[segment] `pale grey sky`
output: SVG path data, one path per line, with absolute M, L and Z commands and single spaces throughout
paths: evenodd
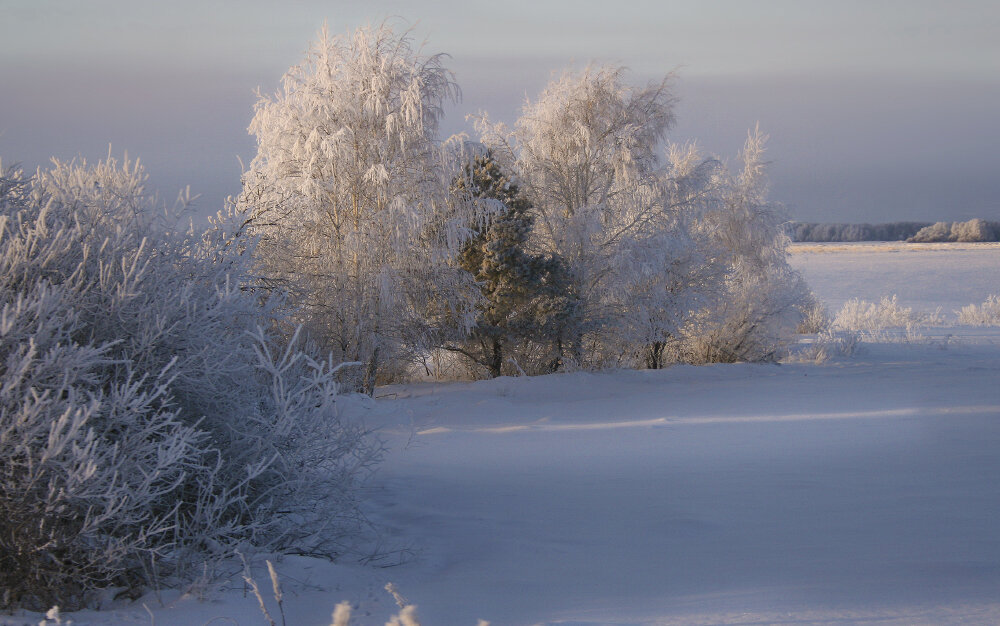
M 697 140 L 706 150 L 731 157 L 756 121 L 769 134 L 773 199 L 786 203 L 794 219 L 817 221 L 877 221 L 987 218 L 1000 221 L 1000 40 L 1000 5 L 991 1 L 918 1 L 702 0 L 593 2 L 585 0 L 509 0 L 505 2 L 371 0 L 367 2 L 303 0 L 286 2 L 203 0 L 142 1 L 100 0 L 0 0 L 0 157 L 34 167 L 51 157 L 101 159 L 109 150 L 141 157 L 165 198 L 187 183 L 201 196 L 200 211 L 210 213 L 239 188 L 240 159 L 252 158 L 255 143 L 246 133 L 257 89 L 274 90 L 283 71 L 296 62 L 325 19 L 336 33 L 393 15 L 413 24 L 428 53 L 447 52 L 465 97 L 444 122 L 447 132 L 467 129 L 463 115 L 485 109 L 495 118 L 513 121 L 525 97 L 534 97 L 555 71 L 596 61 L 625 64 L 637 83 L 675 71 L 679 118 L 671 139 Z

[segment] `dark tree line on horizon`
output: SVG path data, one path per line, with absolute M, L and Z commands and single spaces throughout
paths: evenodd
M 850 242 L 873 241 L 903 241 L 919 243 L 942 242 L 987 242 L 1000 240 L 1000 222 L 991 222 L 976 218 L 965 222 L 914 222 L 906 221 L 876 224 L 789 222 L 786 227 L 788 236 L 795 242 Z

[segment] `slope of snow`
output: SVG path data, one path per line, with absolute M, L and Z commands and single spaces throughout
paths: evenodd
M 369 487 L 368 514 L 380 530 L 381 568 L 291 556 L 278 560 L 288 625 L 329 624 L 331 611 L 343 599 L 355 604 L 355 624 L 384 624 L 397 608 L 382 586 L 391 581 L 415 605 L 424 625 L 507 624 L 871 623 L 892 624 L 1000 624 L 1000 329 L 951 328 L 930 330 L 924 342 L 864 345 L 854 357 L 817 364 L 682 366 L 659 371 L 588 372 L 464 383 L 417 384 L 381 388 L 365 419 L 380 428 L 391 452 Z M 148 594 L 140 603 L 120 603 L 104 611 L 69 615 L 75 624 L 151 624 L 150 608 L 157 626 L 266 623 L 236 575 L 209 588 Z M 887 271 L 905 284 L 921 283 L 929 266 L 951 267 L 954 291 L 941 297 L 980 302 L 949 255 L 915 254 L 914 277 L 905 278 L 905 265 Z M 865 272 L 875 253 L 825 252 L 833 261 L 807 260 L 806 267 Z M 876 276 L 870 285 L 858 282 L 859 296 L 874 300 L 895 288 Z M 0 616 L 0 624 L 38 624 L 41 615 Z M 831 279 L 816 290 L 834 306 L 836 288 Z M 269 587 L 266 573 L 256 571 L 263 590 Z M 979 272 L 992 261 L 979 256 Z
M 1000 368 L 994 346 L 982 350 L 900 345 L 879 352 L 876 359 L 829 365 L 737 366 L 553 376 L 540 379 L 421 387 L 418 394 L 384 403 L 380 410 L 411 413 L 414 439 L 399 431 L 393 440 L 410 444 L 392 456 L 382 475 L 379 520 L 406 542 L 424 546 L 423 554 L 393 577 L 419 604 L 429 623 L 473 623 L 478 616 L 502 623 L 641 623 L 706 614 L 825 611 L 838 616 L 855 612 L 912 619 L 919 612 L 945 612 L 968 606 L 991 607 L 1000 578 L 1000 545 L 995 532 L 1000 512 L 1000 465 L 994 453 L 1000 440 Z

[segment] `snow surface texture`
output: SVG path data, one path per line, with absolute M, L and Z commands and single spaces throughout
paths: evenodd
M 833 315 L 850 299 L 855 298 L 877 303 L 884 296 L 897 295 L 901 304 L 923 313 L 934 313 L 938 307 L 946 319 L 954 320 L 956 311 L 970 304 L 981 304 L 991 295 L 1000 291 L 1000 243 L 909 244 L 900 242 L 874 243 L 803 243 L 790 245 L 790 264 L 801 272 L 809 285 Z
M 368 514 L 382 531 L 383 569 L 290 556 L 276 561 L 289 625 L 330 624 L 335 604 L 347 599 L 354 604 L 352 624 L 383 624 L 399 610 L 382 587 L 391 580 L 416 609 L 423 625 L 474 625 L 480 617 L 494 624 L 855 623 L 901 624 L 1000 623 L 1000 328 L 929 328 L 923 341 L 866 345 L 852 357 L 819 364 L 681 366 L 659 371 L 617 371 L 380 388 L 368 422 L 381 427 L 392 452 L 369 488 Z M 902 305 L 947 312 L 987 298 L 979 281 L 997 283 L 1000 248 L 904 248 L 891 253 L 863 246 L 792 255 L 833 313 L 851 296 L 873 301 L 896 292 Z M 218 623 L 261 624 L 265 621 L 237 575 L 232 583 L 144 596 L 158 626 Z M 151 617 L 141 603 L 110 603 L 108 610 L 65 615 L 76 624 L 150 624 Z M 37 624 L 43 616 L 20 613 L 0 624 Z M 269 587 L 267 572 L 255 571 L 262 589 Z

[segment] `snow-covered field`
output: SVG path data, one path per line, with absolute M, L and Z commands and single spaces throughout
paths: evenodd
M 900 242 L 872 243 L 801 243 L 791 245 L 790 263 L 802 273 L 812 288 L 834 314 L 848 299 L 855 298 L 876 302 L 883 296 L 897 294 L 901 304 L 920 312 L 933 313 L 938 307 L 946 318 L 954 318 L 954 311 L 973 303 L 980 304 L 990 295 L 1000 292 L 1000 243 L 909 244 Z
M 368 514 L 381 532 L 382 568 L 288 556 L 275 563 L 284 586 L 288 625 L 330 624 L 333 607 L 344 599 L 354 603 L 354 624 L 384 624 L 397 609 L 383 586 L 392 581 L 427 625 L 474 625 L 479 618 L 498 625 L 563 624 L 779 623 L 1000 624 L 1000 328 L 929 328 L 924 338 L 907 343 L 866 344 L 853 357 L 814 364 L 682 366 L 660 371 L 621 371 L 381 388 L 365 419 L 381 428 L 390 451 L 369 489 Z M 871 300 L 896 293 L 902 305 L 947 313 L 1000 291 L 1000 246 L 814 245 L 797 245 L 791 258 L 833 313 L 851 296 Z M 76 624 L 146 624 L 181 625 L 266 623 L 236 576 L 233 581 L 191 590 L 150 593 L 139 602 L 67 616 Z M 2 624 L 38 624 L 40 615 L 0 618 Z M 262 588 L 269 587 L 266 573 L 257 572 Z

